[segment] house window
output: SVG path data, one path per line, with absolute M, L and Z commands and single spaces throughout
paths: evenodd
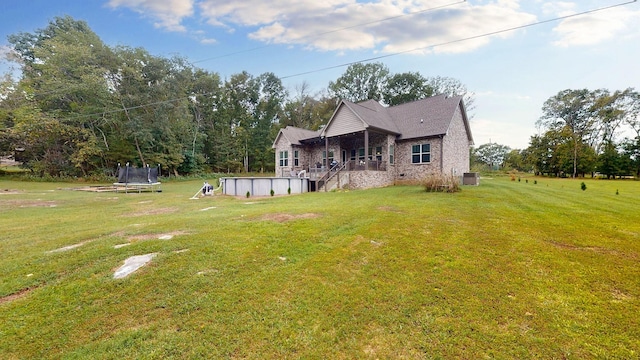
M 378 161 L 382 161 L 382 148 L 380 145 L 379 147 L 371 148 L 369 148 L 369 159 L 374 159 Z
M 326 167 L 327 166 L 326 151 L 323 151 L 322 154 L 323 163 Z M 331 150 L 329 152 L 329 162 L 332 162 L 334 159 L 334 152 L 335 151 Z
M 288 166 L 288 151 L 280 151 L 279 156 L 279 166 L 284 167 Z
M 350 159 L 351 161 L 355 161 L 356 159 L 356 150 L 354 149 L 353 148 L 350 152 Z
M 299 152 L 300 151 L 296 150 L 294 152 L 294 166 L 299 166 Z
M 417 145 L 413 145 L 412 148 L 412 164 L 429 163 L 430 161 L 430 144 L 421 144 Z
M 358 160 L 360 161 L 364 161 L 365 155 L 365 153 L 364 148 L 359 148 L 358 151 Z
M 394 164 L 395 149 L 395 145 L 391 144 L 393 145 L 389 145 L 389 164 Z

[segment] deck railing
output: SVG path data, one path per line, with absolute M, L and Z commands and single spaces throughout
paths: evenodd
M 347 160 L 346 162 L 336 164 L 332 168 L 330 173 L 325 166 L 316 166 L 301 168 L 298 170 L 281 169 L 281 177 L 291 177 L 308 178 L 315 181 L 322 180 L 320 179 L 329 174 L 337 169 L 348 171 L 387 171 L 387 166 L 385 161 L 375 160 L 369 160 L 368 162 Z
M 373 171 L 386 171 L 387 166 L 385 161 L 377 160 L 370 160 L 365 163 L 365 161 L 357 161 L 359 162 L 352 161 L 348 162 L 347 171 L 366 171 L 364 170 Z

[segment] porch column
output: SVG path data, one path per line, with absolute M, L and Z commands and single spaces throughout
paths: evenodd
M 325 137 L 325 155 L 326 153 L 325 161 L 326 163 L 322 165 L 326 166 L 327 171 L 329 168 L 329 142 L 328 137 Z
M 367 129 L 365 129 L 364 132 L 364 141 L 365 163 L 365 170 L 368 170 L 368 153 L 369 145 L 368 147 L 369 139 L 369 134 Z

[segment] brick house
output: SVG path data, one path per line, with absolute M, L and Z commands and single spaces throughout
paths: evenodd
M 464 103 L 461 96 L 449 97 L 440 95 L 391 107 L 386 107 L 373 100 L 357 103 L 342 100 L 326 126 L 317 132 L 289 126 L 280 130 L 274 142 L 276 177 L 304 177 L 309 179 L 311 190 L 328 190 L 347 187 L 357 189 L 386 186 L 402 180 L 421 180 L 430 174 L 439 173 L 460 176 L 469 171 L 470 162 L 469 151 L 473 141 Z

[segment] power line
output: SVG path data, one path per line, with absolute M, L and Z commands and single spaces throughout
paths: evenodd
M 459 1 L 435 7 L 419 10 L 398 15 L 344 27 L 313 34 L 309 34 L 293 39 L 293 40 L 297 41 L 310 38 L 317 38 L 329 34 L 360 27 L 383 22 L 404 17 L 417 15 L 453 6 L 466 2 L 466 0 Z M 200 63 L 213 60 L 251 52 L 274 46 L 274 43 L 261 46 L 224 54 L 191 62 L 189 63 L 193 64 Z M 59 89 L 36 93 L 32 96 L 43 96 L 65 91 L 67 87 Z M 133 77 L 134 75 L 122 77 L 122 80 Z
M 430 45 L 378 56 L 327 67 L 285 76 L 278 79 L 286 79 L 300 76 L 329 70 L 360 63 L 368 62 L 408 53 L 427 49 L 481 38 L 530 27 L 584 15 L 603 11 L 618 7 L 625 6 L 638 1 L 634 0 L 585 11 L 535 22 L 523 25 L 517 26 L 460 39 Z M 185 99 L 190 97 L 183 97 L 169 100 L 141 105 L 105 112 L 75 116 L 67 119 L 73 119 L 100 115 L 119 112 L 149 106 L 177 101 Z M 214 93 L 205 93 L 196 95 L 199 96 L 211 95 Z
M 373 61 L 404 54 L 456 43 L 482 38 L 530 27 L 584 15 L 627 5 L 637 2 L 637 0 L 627 2 L 581 12 L 539 21 L 532 23 L 495 31 L 460 39 L 430 45 L 378 56 L 327 67 L 280 77 L 280 79 L 285 79 L 324 71 L 347 66 L 355 64 Z
M 329 34 L 360 27 L 374 24 L 409 16 L 411 16 L 433 11 L 453 6 L 466 2 L 466 0 L 462 0 L 460 1 L 426 9 L 418 10 L 413 12 L 403 13 L 403 14 L 362 23 L 318 33 L 305 35 L 292 39 L 293 41 L 297 41 L 305 39 L 320 37 Z M 203 59 L 192 62 L 192 64 L 208 61 L 231 56 L 259 50 L 273 46 L 273 44 L 268 44 L 266 45 L 247 49 Z
M 99 113 L 85 114 L 80 114 L 63 119 L 66 120 L 73 120 L 82 118 L 98 116 L 102 116 L 110 114 L 119 113 L 125 111 L 133 110 L 146 107 L 176 102 L 178 101 L 191 99 L 194 96 L 202 96 L 213 93 L 205 93 L 203 94 L 195 94 L 188 96 L 155 102 L 132 106 L 128 107 L 124 107 L 112 110 L 104 111 Z

